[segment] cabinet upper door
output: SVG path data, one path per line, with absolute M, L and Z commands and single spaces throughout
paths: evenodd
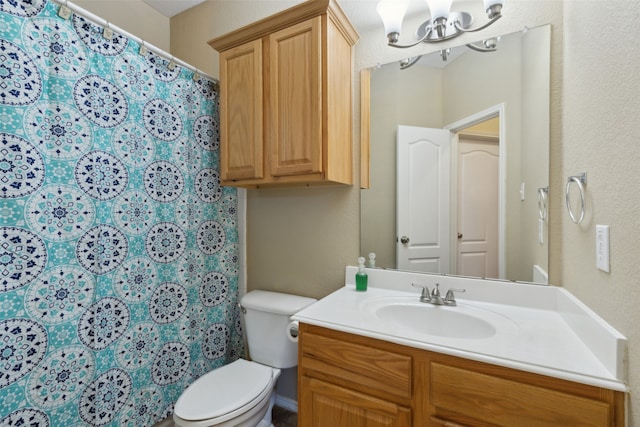
M 269 35 L 269 109 L 268 114 L 271 119 L 267 121 L 271 162 L 271 175 L 278 176 L 319 173 L 323 173 L 322 126 L 323 109 L 322 96 L 322 56 L 321 17 L 316 17 Z
M 256 40 L 220 53 L 221 104 L 220 108 L 221 138 L 220 142 L 221 160 L 221 180 L 231 180 L 260 178 L 264 177 L 263 136 L 263 64 L 262 40 Z

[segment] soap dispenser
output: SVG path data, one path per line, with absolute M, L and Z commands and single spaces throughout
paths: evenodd
M 376 255 L 374 252 L 370 252 L 368 256 L 369 257 L 368 266 L 370 268 L 374 268 L 376 267 L 375 262 Z
M 358 257 L 358 271 L 355 276 L 356 287 L 356 291 L 366 291 L 367 287 L 368 277 L 365 271 L 365 257 Z

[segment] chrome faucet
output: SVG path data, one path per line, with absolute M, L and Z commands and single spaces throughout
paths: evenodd
M 422 290 L 420 298 L 420 302 L 429 303 L 434 305 L 457 306 L 454 293 L 457 292 L 465 292 L 465 289 L 454 289 L 452 288 L 447 291 L 445 296 L 446 297 L 442 298 L 439 288 L 439 284 L 436 284 L 435 288 L 430 293 L 428 287 L 421 285 L 412 283 L 411 286 L 422 288 Z

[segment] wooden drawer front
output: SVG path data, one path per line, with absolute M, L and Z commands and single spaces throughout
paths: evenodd
M 543 388 L 437 363 L 431 363 L 431 403 L 437 410 L 442 409 L 500 426 L 613 426 L 613 414 L 609 404 L 605 402 Z
M 411 399 L 411 374 L 412 360 L 410 356 L 339 340 L 311 333 L 306 331 L 302 336 L 300 350 L 302 354 L 301 368 L 306 372 L 313 371 L 311 375 L 374 395 L 390 400 L 394 397 L 404 399 Z
M 341 387 L 330 384 L 319 380 L 306 377 L 302 377 L 302 383 L 303 403 L 299 410 L 299 426 L 305 427 L 411 427 L 411 412 L 409 408 L 405 407 Z

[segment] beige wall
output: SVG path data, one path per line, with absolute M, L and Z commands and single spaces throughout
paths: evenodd
M 141 0 L 73 0 L 73 3 L 141 39 L 169 53 L 170 45 L 170 20 L 166 17 L 145 3 Z
M 288 8 L 303 1 L 301 0 L 280 0 L 276 1 L 254 0 L 207 0 L 207 1 L 176 16 L 171 19 L 171 52 L 179 58 L 213 76 L 219 76 L 218 63 L 218 54 L 206 43 L 211 39 L 224 34 Z
M 482 34 L 490 36 L 548 23 L 552 24 L 550 228 L 550 281 L 566 287 L 629 339 L 629 376 L 631 389 L 640 390 L 640 269 L 639 254 L 640 221 L 635 217 L 640 210 L 640 188 L 636 182 L 640 163 L 640 150 L 637 143 L 638 113 L 640 109 L 640 49 L 637 39 L 640 3 L 634 1 L 512 0 L 505 7 L 505 17 Z M 359 193 L 357 185 L 351 188 L 309 188 L 286 190 L 248 191 L 248 287 L 280 290 L 319 297 L 342 285 L 344 265 L 354 263 L 359 253 Z M 175 55 L 217 76 L 217 55 L 201 43 L 250 21 L 281 10 L 287 2 L 247 1 L 210 2 L 192 10 L 190 15 L 171 19 L 172 47 Z M 400 59 L 408 53 L 385 48 L 381 27 L 370 33 L 360 28 L 362 38 L 356 47 L 355 70 Z M 587 198 L 588 213 L 581 226 L 570 223 L 564 204 L 564 187 L 567 176 L 588 171 Z M 606 224 L 611 226 L 611 274 L 595 269 L 595 224 Z M 630 425 L 640 425 L 640 399 L 633 393 L 629 410 Z M 623 31 L 593 31 L 603 26 L 603 17 Z M 355 103 L 354 132 L 359 139 L 359 105 Z M 355 75 L 356 100 L 359 96 L 359 78 Z M 362 1 L 363 6 L 374 7 L 375 1 Z
M 629 341 L 629 381 L 632 391 L 630 426 L 640 426 L 640 240 L 640 185 L 637 180 L 640 169 L 639 121 L 640 101 L 640 46 L 638 42 L 640 2 L 630 1 L 581 2 L 572 1 L 565 4 L 565 19 L 561 114 L 562 128 L 558 166 L 563 181 L 554 187 L 550 200 L 557 206 L 562 206 L 565 177 L 583 172 L 588 172 L 587 194 L 587 213 L 581 226 L 571 223 L 566 209 L 560 209 L 562 220 L 554 233 L 562 237 L 552 254 L 559 259 L 554 281 L 560 283 L 626 336 Z M 595 269 L 595 224 L 610 225 L 611 273 L 606 273 Z M 615 36 L 605 31 L 595 44 L 590 29 L 600 25 L 603 16 L 625 29 L 625 36 Z

